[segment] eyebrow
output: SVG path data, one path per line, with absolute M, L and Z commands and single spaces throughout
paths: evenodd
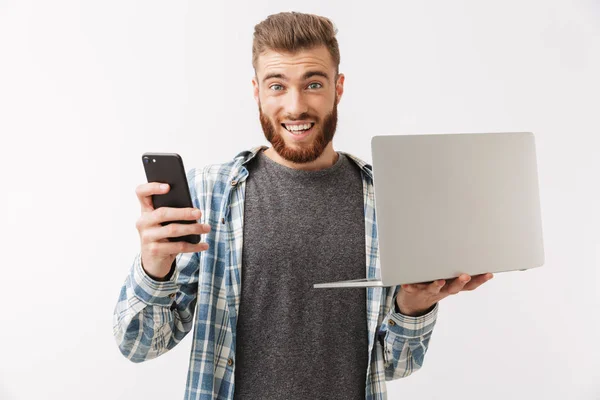
M 329 77 L 327 73 L 320 71 L 314 70 L 316 71 L 308 71 L 302 76 L 302 80 L 306 80 L 310 78 L 315 76 L 319 76 L 324 78 L 329 81 Z M 284 75 L 280 73 L 269 73 L 271 74 L 267 74 L 263 79 L 263 83 L 270 79 L 280 79 L 286 81 L 289 79 Z

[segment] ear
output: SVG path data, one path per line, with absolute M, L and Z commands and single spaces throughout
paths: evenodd
M 337 101 L 338 105 L 340 101 L 344 91 L 344 84 L 345 78 L 344 74 L 338 74 L 337 80 L 336 82 L 336 86 L 335 90 L 336 90 Z
M 260 101 L 259 96 L 259 86 L 257 77 L 255 75 L 252 80 L 253 90 L 253 96 L 258 105 Z

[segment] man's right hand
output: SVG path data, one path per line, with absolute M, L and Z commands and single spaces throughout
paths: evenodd
M 160 279 L 164 277 L 170 272 L 172 264 L 178 253 L 199 252 L 208 250 L 208 244 L 204 242 L 193 244 L 186 242 L 171 242 L 166 238 L 177 237 L 192 234 L 204 234 L 210 231 L 210 225 L 195 223 L 189 224 L 171 223 L 162 227 L 161 223 L 169 221 L 198 220 L 201 216 L 201 210 L 194 208 L 176 208 L 162 207 L 155 210 L 152 203 L 152 196 L 169 192 L 169 185 L 155 182 L 139 185 L 136 189 L 136 193 L 141 206 L 141 215 L 135 224 L 140 236 L 141 246 L 141 260 L 143 268 L 149 276 Z

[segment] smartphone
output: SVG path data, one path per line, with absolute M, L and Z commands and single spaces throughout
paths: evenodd
M 148 182 L 155 182 L 166 183 L 170 185 L 170 190 L 164 194 L 152 196 L 153 205 L 155 209 L 162 207 L 184 208 L 193 207 L 193 205 L 190 193 L 183 161 L 180 155 L 176 153 L 157 153 L 147 152 L 142 155 L 142 159 L 145 172 Z M 172 237 L 167 239 L 172 242 L 185 241 L 194 244 L 200 243 L 200 235 L 195 234 L 178 237 Z M 164 225 L 172 223 L 192 224 L 198 222 L 193 220 L 185 220 L 181 221 L 168 221 L 160 224 Z

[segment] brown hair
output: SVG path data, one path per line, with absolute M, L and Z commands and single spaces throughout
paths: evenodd
M 256 71 L 257 61 L 260 54 L 267 50 L 282 51 L 293 53 L 302 50 L 310 49 L 324 44 L 331 54 L 337 73 L 339 68 L 340 58 L 338 43 L 336 37 L 337 30 L 330 19 L 321 16 L 296 12 L 284 12 L 268 16 L 266 19 L 255 26 L 252 50 L 252 65 Z

